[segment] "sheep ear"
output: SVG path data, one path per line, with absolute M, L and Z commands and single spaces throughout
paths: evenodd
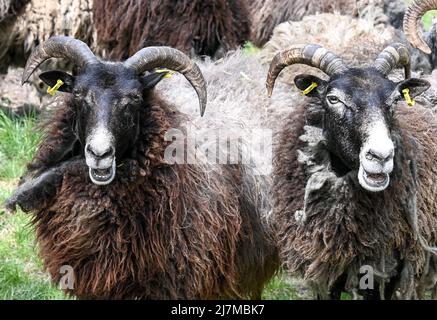
M 294 80 L 294 82 L 297 88 L 301 90 L 305 95 L 312 97 L 316 97 L 321 98 L 327 83 L 327 82 L 315 76 L 306 74 L 300 74 L 302 75 L 297 75 Z
M 430 88 L 430 84 L 428 81 L 416 78 L 412 78 L 400 82 L 398 83 L 396 89 L 398 95 L 399 93 L 402 97 L 403 95 L 403 90 L 405 89 L 409 89 L 409 94 L 411 98 L 413 98 L 421 94 Z
M 146 90 L 150 90 L 154 88 L 160 81 L 169 75 L 169 73 L 165 71 L 161 72 L 163 71 L 156 72 L 158 71 L 154 71 L 142 77 L 142 81 L 144 85 L 144 89 Z
M 48 71 L 40 74 L 39 77 L 45 84 L 51 87 L 55 86 L 58 80 L 62 80 L 63 84 L 58 88 L 58 91 L 67 92 L 72 92 L 74 85 L 75 81 L 75 77 L 67 73 L 60 71 Z

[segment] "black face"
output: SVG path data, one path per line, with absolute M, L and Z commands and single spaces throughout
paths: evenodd
M 125 67 L 120 63 L 101 63 L 88 65 L 80 74 L 75 77 L 60 71 L 50 71 L 40 75 L 41 79 L 50 86 L 54 86 L 59 78 L 65 83 L 58 90 L 73 94 L 72 103 L 76 116 L 76 120 L 74 129 L 84 149 L 86 162 L 90 169 L 90 178 L 94 183 L 103 185 L 111 182 L 115 176 L 116 159 L 121 160 L 129 149 L 135 144 L 138 135 L 139 125 L 139 113 L 144 104 L 144 99 L 148 90 L 152 89 L 163 77 L 164 73 L 152 73 L 146 76 L 139 76 L 132 70 Z
M 374 69 L 351 69 L 339 75 L 333 76 L 328 82 L 310 75 L 298 75 L 294 81 L 299 89 L 304 90 L 314 82 L 318 85 L 309 95 L 319 99 L 325 110 L 325 132 L 330 151 L 341 160 L 343 166 L 351 170 L 358 169 L 360 182 L 363 187 L 371 191 L 380 191 L 385 189 L 389 182 L 389 175 L 393 169 L 394 145 L 391 138 L 391 133 L 394 123 L 393 119 L 394 111 L 398 101 L 403 98 L 402 90 L 408 87 L 410 96 L 413 98 L 427 89 L 430 85 L 426 81 L 418 79 L 410 79 L 396 84 Z

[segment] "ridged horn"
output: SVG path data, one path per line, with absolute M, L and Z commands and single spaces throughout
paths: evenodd
M 421 17 L 428 11 L 433 9 L 437 9 L 437 0 L 417 0 L 412 4 L 410 5 L 405 14 L 403 24 L 404 32 L 408 40 L 414 47 L 419 49 L 427 54 L 431 54 L 431 49 L 419 33 L 418 26 L 420 22 Z
M 273 59 L 270 65 L 266 82 L 268 96 L 271 97 L 276 79 L 282 70 L 286 67 L 293 64 L 305 64 L 319 69 L 330 76 L 346 71 L 348 68 L 344 62 L 335 54 L 319 45 L 310 44 L 308 45 L 296 45 L 285 51 L 278 53 Z
M 133 69 L 139 74 L 153 69 L 159 67 L 166 68 L 181 73 L 190 83 L 195 90 L 198 96 L 200 107 L 200 113 L 202 117 L 206 109 L 207 97 L 206 82 L 198 66 L 186 55 L 180 51 L 169 47 L 147 47 L 139 51 L 124 62 L 125 66 Z
M 51 58 L 64 58 L 69 60 L 80 69 L 90 63 L 98 63 L 97 59 L 87 45 L 83 42 L 74 38 L 65 36 L 55 36 L 42 43 L 33 50 L 27 61 L 22 78 L 22 84 L 26 83 L 30 77 L 40 64 Z
M 400 43 L 393 43 L 385 48 L 378 56 L 375 61 L 375 68 L 381 72 L 385 75 L 388 75 L 394 68 L 402 66 L 404 67 L 405 75 L 406 80 L 411 77 L 410 55 L 408 50 L 406 46 Z

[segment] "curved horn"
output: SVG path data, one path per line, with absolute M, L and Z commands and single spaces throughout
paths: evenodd
M 125 66 L 133 69 L 139 74 L 157 67 L 163 67 L 181 73 L 190 83 L 196 91 L 199 100 L 201 117 L 203 116 L 206 107 L 207 99 L 206 83 L 202 74 L 198 66 L 186 55 L 180 51 L 169 47 L 147 47 L 139 51 L 124 62 Z
M 416 0 L 407 10 L 405 14 L 403 24 L 404 32 L 408 40 L 414 47 L 419 49 L 427 54 L 431 54 L 431 49 L 426 43 L 421 36 L 418 31 L 418 25 L 421 18 L 428 10 L 437 9 L 437 0 Z
M 395 43 L 386 47 L 378 56 L 375 61 L 375 68 L 381 72 L 385 75 L 387 75 L 395 68 L 399 66 L 403 66 L 405 71 L 405 78 L 407 79 L 411 77 L 410 56 L 409 52 L 406 46 L 400 43 Z
M 273 59 L 270 65 L 266 83 L 269 98 L 272 94 L 272 93 L 276 79 L 281 71 L 286 67 L 293 64 L 305 64 L 319 69 L 328 75 L 331 76 L 335 74 L 343 72 L 349 68 L 345 64 L 337 55 L 318 45 L 311 44 L 309 45 L 297 45 L 288 50 L 278 53 Z
M 83 42 L 74 38 L 65 36 L 55 36 L 42 43 L 33 50 L 27 61 L 22 78 L 22 84 L 28 81 L 28 80 L 32 74 L 39 65 L 48 59 L 53 58 L 64 58 L 71 61 L 80 68 L 83 68 L 86 64 L 96 62 L 98 61 L 87 45 Z

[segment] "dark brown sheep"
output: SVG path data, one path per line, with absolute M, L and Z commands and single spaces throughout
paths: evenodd
M 65 79 L 64 91 L 76 93 L 66 96 L 48 122 L 45 136 L 18 189 L 8 202 L 9 207 L 21 206 L 23 210 L 32 212 L 38 243 L 45 268 L 50 272 L 54 283 L 59 283 L 61 266 L 68 265 L 74 270 L 75 280 L 73 288 L 66 291 L 80 298 L 127 299 L 170 299 L 259 298 L 263 287 L 277 268 L 276 250 L 261 213 L 262 201 L 256 191 L 262 181 L 240 165 L 217 165 L 209 162 L 194 164 L 170 164 L 164 159 L 165 149 L 172 142 L 165 142 L 164 135 L 170 128 L 182 128 L 187 119 L 177 109 L 161 99 L 152 87 L 162 78 L 162 74 L 141 75 L 148 67 L 144 62 L 170 67 L 181 71 L 190 81 L 199 94 L 202 108 L 206 104 L 205 86 L 199 70 L 188 58 L 176 50 L 162 47 L 144 49 L 124 63 L 107 63 L 96 59 L 84 43 L 67 37 L 55 37 L 44 43 L 29 59 L 24 78 L 26 80 L 41 61 L 53 55 L 67 57 L 80 67 L 78 78 L 53 70 L 40 76 L 50 83 L 50 77 Z M 97 153 L 108 135 L 114 135 L 109 142 L 114 153 Z M 112 169 L 102 169 L 100 164 L 108 158 L 115 164 Z M 107 135 L 100 135 L 97 145 L 91 142 L 104 125 Z M 115 175 L 105 181 L 100 175 L 109 170 Z M 111 106 L 114 100 L 119 107 L 122 101 L 127 101 L 126 110 Z M 138 86 L 144 91 L 141 97 L 132 96 Z M 86 91 L 76 92 L 86 82 Z M 97 158 L 97 170 L 90 165 Z M 90 95 L 98 102 L 87 102 Z M 111 100 L 98 100 L 111 95 Z M 91 126 L 89 131 L 80 129 Z M 85 116 L 92 107 L 93 112 Z
M 246 0 L 178 1 L 164 0 L 146 0 L 136 1 L 130 0 L 121 2 L 114 0 L 95 0 L 93 4 L 94 23 L 97 33 L 97 46 L 107 52 L 108 58 L 117 59 L 125 59 L 145 46 L 156 45 L 166 45 L 174 47 L 188 54 L 215 56 L 220 50 L 222 54 L 230 49 L 234 49 L 243 44 L 249 37 L 250 22 Z

